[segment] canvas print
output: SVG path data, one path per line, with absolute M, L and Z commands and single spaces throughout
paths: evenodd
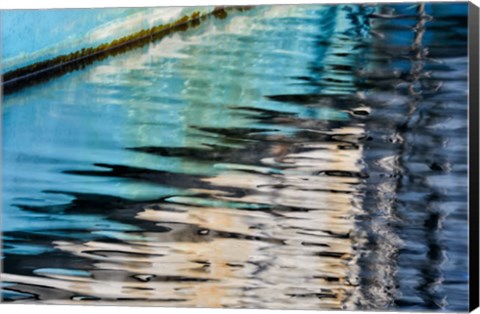
M 468 134 L 469 86 L 469 14 L 476 8 L 466 2 L 424 3 L 317 4 L 301 5 L 1 10 L 2 137 L 1 288 L 2 302 L 9 303 L 340 310 L 425 311 L 467 311 L 474 295 L 469 294 L 469 285 L 477 281 L 469 263 Z

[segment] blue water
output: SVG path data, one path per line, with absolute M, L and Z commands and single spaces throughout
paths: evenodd
M 169 306 L 322 309 L 415 310 L 462 311 L 468 305 L 467 204 L 467 4 L 434 4 L 424 6 L 412 5 L 326 5 L 261 7 L 230 13 L 226 19 L 209 18 L 199 26 L 91 64 L 85 68 L 3 96 L 3 222 L 4 300 L 11 302 L 134 304 Z
M 191 15 L 194 11 L 205 13 L 211 9 L 207 7 L 193 7 L 185 8 L 177 7 L 167 8 L 112 8 L 106 9 L 98 8 L 86 9 L 6 10 L 0 11 L 0 29 L 2 37 L 2 72 L 6 72 L 63 55 L 67 55 L 85 48 L 93 48 L 103 44 L 107 44 L 114 40 L 151 27 L 172 22 L 186 15 Z

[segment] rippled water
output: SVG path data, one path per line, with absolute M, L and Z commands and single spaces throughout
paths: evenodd
M 278 6 L 258 7 L 220 19 L 211 18 L 197 27 L 95 63 L 83 69 L 3 97 L 3 299 L 8 302 L 153 305 L 168 306 L 319 309 L 466 310 L 468 302 L 467 207 L 467 4 L 411 5 Z

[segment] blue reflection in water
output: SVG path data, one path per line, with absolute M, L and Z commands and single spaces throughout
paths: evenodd
M 88 67 L 3 97 L 3 187 L 4 297 L 7 301 L 35 299 L 47 303 L 103 303 L 189 306 L 328 309 L 464 310 L 467 303 L 466 118 L 466 4 L 372 6 L 366 5 L 260 7 L 230 15 L 225 19 L 208 19 L 198 27 L 97 62 Z

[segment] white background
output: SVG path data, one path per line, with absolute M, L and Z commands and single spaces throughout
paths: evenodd
M 284 4 L 333 3 L 343 3 L 390 2 L 418 2 L 413 0 L 402 1 L 370 0 L 276 0 L 195 0 L 165 0 L 161 1 L 155 0 L 49 0 L 1 0 L 0 5 L 0 9 L 65 8 L 111 7 L 132 7 L 173 6 L 228 5 Z M 267 310 L 199 309 L 171 308 L 123 307 L 101 306 L 96 307 L 88 306 L 57 306 L 35 305 L 8 305 L 2 304 L 0 307 L 0 314 L 21 313 L 50 314 L 82 314 L 86 311 L 90 314 L 108 314 L 112 313 L 119 314 L 129 314 L 133 313 L 146 314 L 207 314 L 211 313 L 216 314 L 303 314 L 314 313 L 313 311 Z M 323 313 L 341 314 L 350 313 L 345 311 L 329 311 Z M 480 7 L 480 0 L 472 0 L 476 5 Z M 473 313 L 480 314 L 480 308 Z M 442 1 L 430 0 L 430 2 L 446 2 Z M 365 314 L 368 312 L 353 312 L 360 314 Z M 388 312 L 375 312 L 379 314 L 385 314 Z

